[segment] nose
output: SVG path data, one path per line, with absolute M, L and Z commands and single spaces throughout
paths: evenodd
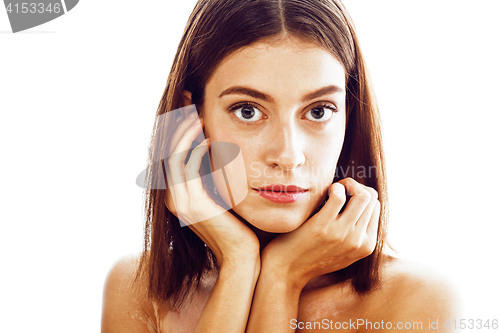
M 271 129 L 272 133 L 269 138 L 269 143 L 266 155 L 266 164 L 273 167 L 280 167 L 286 170 L 291 170 L 305 163 L 305 156 L 303 152 L 305 141 L 301 135 L 300 130 L 292 123 L 285 124 L 281 123 Z

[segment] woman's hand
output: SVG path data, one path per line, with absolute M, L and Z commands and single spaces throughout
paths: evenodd
M 185 161 L 193 142 L 201 131 L 204 122 L 200 119 L 202 127 L 197 121 L 199 115 L 195 112 L 179 124 L 170 144 L 170 157 L 168 161 L 169 182 L 173 181 L 173 187 L 170 183 L 167 191 L 166 204 L 168 209 L 180 219 L 202 239 L 213 252 L 217 259 L 219 267 L 230 262 L 232 266 L 247 263 L 260 262 L 258 236 L 237 218 L 220 206 L 216 204 L 203 187 L 202 181 L 199 172 L 202 159 L 209 149 L 209 139 L 203 140 L 193 151 L 187 163 Z
M 329 199 L 322 209 L 298 228 L 292 232 L 280 235 L 271 241 L 264 249 L 262 255 L 262 270 L 268 272 L 290 282 L 297 287 L 302 288 L 314 277 L 336 271 L 346 267 L 358 260 L 370 255 L 373 251 L 376 245 L 380 206 L 378 199 L 378 194 L 374 189 L 364 186 L 349 177 L 331 185 Z M 346 200 L 345 189 L 352 196 L 343 212 L 339 213 Z

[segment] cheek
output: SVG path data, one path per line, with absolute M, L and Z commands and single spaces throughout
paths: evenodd
M 315 142 L 314 149 L 309 150 L 308 161 L 309 159 L 308 167 L 310 170 L 310 176 L 319 194 L 323 194 L 325 189 L 332 183 L 336 172 L 337 163 L 342 149 L 344 136 L 342 132 L 340 135 L 333 135 L 320 141 Z

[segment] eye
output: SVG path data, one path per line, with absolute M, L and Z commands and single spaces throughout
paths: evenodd
M 230 111 L 233 112 L 236 117 L 240 120 L 244 122 L 250 123 L 251 122 L 255 122 L 263 118 L 264 114 L 255 106 L 249 103 L 246 103 L 237 105 L 231 107 Z
M 328 121 L 337 110 L 334 106 L 324 104 L 326 105 L 318 105 L 313 108 L 306 113 L 306 118 L 309 120 L 316 122 L 324 122 Z

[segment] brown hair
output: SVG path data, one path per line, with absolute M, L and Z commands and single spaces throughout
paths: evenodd
M 164 203 L 166 192 L 159 184 L 165 186 L 158 170 L 158 148 L 165 144 L 163 128 L 167 131 L 174 129 L 174 123 L 164 124 L 165 118 L 158 116 L 181 107 L 183 90 L 191 91 L 193 103 L 203 111 L 204 89 L 209 79 L 221 61 L 232 52 L 267 37 L 279 36 L 285 34 L 313 41 L 331 52 L 344 66 L 347 77 L 347 114 L 346 135 L 337 167 L 338 172 L 334 181 L 350 176 L 357 181 L 378 191 L 381 205 L 377 244 L 373 253 L 343 269 L 329 274 L 336 282 L 350 279 L 354 289 L 361 294 L 367 293 L 377 285 L 379 278 L 379 268 L 382 251 L 386 237 L 387 209 L 387 198 L 386 181 L 379 115 L 365 64 L 351 19 L 339 0 L 199 0 L 190 17 L 179 45 L 157 113 L 156 122 L 150 144 L 148 179 L 150 185 L 145 194 L 145 237 L 144 247 L 137 275 L 146 274 L 149 297 L 158 300 L 169 301 L 173 307 L 179 307 L 198 286 L 204 273 L 217 268 L 215 257 L 211 251 L 190 228 L 182 228 L 176 216 L 167 209 Z M 376 173 L 356 172 L 360 167 L 370 171 L 374 168 Z

